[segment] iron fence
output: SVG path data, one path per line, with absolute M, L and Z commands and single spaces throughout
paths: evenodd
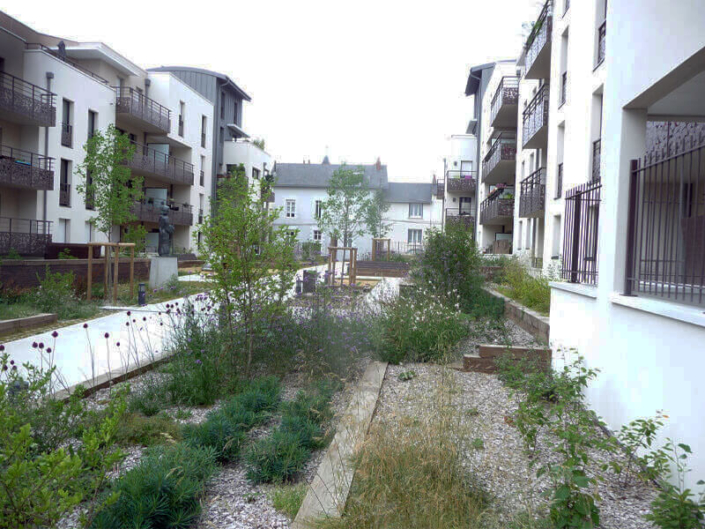
M 116 94 L 116 112 L 119 114 L 126 114 L 140 119 L 166 132 L 170 132 L 170 110 L 142 93 L 131 87 L 114 87 Z
M 502 132 L 497 136 L 483 161 L 483 181 L 487 180 L 488 177 L 501 161 L 512 161 L 516 159 L 516 132 Z
M 562 278 L 571 282 L 592 285 L 596 285 L 598 277 L 598 242 L 599 210 L 601 198 L 601 181 L 597 180 L 569 189 L 566 193 L 566 205 L 564 221 L 564 237 Z
M 12 249 L 21 255 L 37 257 L 44 256 L 46 247 L 51 241 L 51 232 L 52 222 L 30 219 L 0 217 L 0 255 L 7 255 Z
M 447 191 L 450 193 L 471 193 L 475 191 L 476 187 L 476 171 L 460 170 L 449 170 L 446 172 L 447 184 Z
M 482 202 L 480 206 L 480 224 L 489 224 L 499 222 L 513 217 L 514 211 L 514 198 L 504 198 L 505 195 L 501 192 L 495 192 Z
M 545 198 L 546 172 L 545 168 L 541 168 L 536 171 L 521 181 L 521 189 L 519 209 L 519 213 L 520 217 L 530 217 L 535 216 L 545 209 Z
M 688 142 L 683 142 L 675 155 L 668 156 L 665 152 L 633 161 L 631 169 L 625 291 L 626 295 L 642 294 L 681 302 L 705 305 L 705 159 L 705 142 L 693 138 Z
M 472 204 L 465 207 L 455 208 L 446 208 L 445 213 L 445 218 L 446 226 L 450 224 L 461 225 L 472 230 L 475 225 L 475 218 L 473 214 Z
M 519 78 L 515 76 L 505 76 L 501 80 L 491 103 L 491 114 L 490 125 L 494 124 L 496 118 L 503 106 L 508 105 L 518 105 L 519 89 Z M 513 112 L 515 119 L 516 117 L 516 111 Z
M 155 176 L 167 179 L 175 183 L 182 184 L 193 185 L 194 181 L 194 168 L 193 164 L 183 161 L 168 154 L 135 142 L 131 142 L 135 148 L 134 156 L 126 162 L 132 170 L 145 172 Z

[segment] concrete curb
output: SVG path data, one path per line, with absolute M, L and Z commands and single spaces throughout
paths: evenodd
M 309 488 L 291 528 L 296 529 L 307 529 L 315 527 L 318 520 L 327 517 L 337 518 L 342 515 L 354 476 L 355 469 L 351 459 L 363 445 L 375 410 L 388 363 L 373 361 L 368 366 L 337 429 L 336 434 L 325 455 Z

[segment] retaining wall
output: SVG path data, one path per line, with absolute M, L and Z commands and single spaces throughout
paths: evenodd
M 504 300 L 504 315 L 530 334 L 536 339 L 547 344 L 549 343 L 550 329 L 550 322 L 549 317 L 543 316 L 537 312 L 525 307 L 508 297 L 490 288 L 486 287 L 483 289 L 493 296 Z

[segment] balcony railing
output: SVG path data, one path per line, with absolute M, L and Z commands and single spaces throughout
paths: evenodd
M 491 224 L 503 224 L 508 220 L 513 219 L 514 209 L 514 198 L 502 198 L 506 196 L 500 190 L 496 190 L 486 199 L 481 203 L 480 210 L 480 223 L 484 225 Z
M 186 204 L 179 203 L 169 200 L 166 201 L 158 199 L 146 198 L 140 201 L 136 201 L 131 208 L 132 212 L 140 221 L 158 223 L 162 208 L 165 204 L 168 208 L 168 218 L 172 224 L 189 226 L 193 224 L 193 206 Z
M 56 122 L 55 94 L 47 90 L 8 73 L 0 71 L 0 112 L 5 111 L 7 119 L 23 124 L 29 124 L 46 127 L 54 127 Z
M 507 179 L 513 180 L 515 165 L 517 147 L 515 133 L 502 132 L 495 140 L 483 161 L 483 183 L 498 183 L 502 180 Z
M 606 20 L 600 26 L 598 30 L 598 40 L 597 53 L 596 68 L 601 65 L 604 61 L 606 54 Z
M 67 183 L 60 183 L 59 206 L 70 207 L 71 203 L 71 185 Z
M 564 72 L 561 77 L 561 92 L 560 96 L 559 107 L 561 107 L 565 104 L 567 100 L 568 84 L 568 72 Z
M 144 125 L 148 125 L 150 129 L 156 132 L 168 133 L 170 130 L 170 110 L 131 87 L 115 87 L 116 95 L 116 111 L 118 117 L 127 117 L 139 120 Z
M 52 221 L 46 221 L 4 217 L 0 217 L 0 255 L 7 255 L 12 249 L 23 256 L 39 257 L 43 257 L 45 253 L 46 247 L 52 241 L 51 230 Z
M 521 189 L 519 209 L 519 213 L 520 217 L 534 217 L 539 215 L 545 210 L 545 196 L 546 172 L 545 168 L 541 168 L 536 171 L 521 181 Z
M 552 0 L 547 0 L 539 16 L 534 25 L 525 45 L 525 77 L 531 79 L 546 78 L 550 72 L 550 49 L 552 29 L 552 15 L 553 9 Z
M 599 209 L 601 198 L 601 182 L 598 180 L 569 189 L 566 194 L 565 202 L 563 258 L 562 278 L 570 282 L 593 285 L 597 284 L 598 269 L 598 243 Z
M 36 190 L 54 190 L 54 181 L 53 158 L 42 156 L 32 152 L 3 145 L 0 145 L 0 184 Z
M 563 194 L 563 179 L 564 163 L 559 163 L 558 166 L 556 182 L 556 188 L 554 196 L 555 199 L 560 199 Z
M 475 225 L 475 219 L 471 207 L 463 207 L 459 208 L 446 208 L 445 215 L 446 225 L 461 225 L 468 229 L 473 229 Z
M 535 149 L 545 147 L 547 138 L 546 129 L 547 129 L 549 112 L 549 85 L 543 85 L 529 104 L 523 113 L 523 147 Z
M 436 181 L 436 183 L 435 194 L 436 198 L 440 200 L 444 198 L 445 194 L 445 180 L 441 179 Z
M 447 189 L 448 193 L 474 193 L 476 189 L 476 175 L 474 171 L 453 170 L 449 170 L 446 175 L 447 179 Z
M 515 76 L 505 76 L 501 80 L 491 103 L 491 112 L 490 125 L 494 127 L 499 127 L 515 125 L 517 117 L 517 109 L 519 93 L 519 79 Z
M 127 164 L 133 171 L 167 181 L 171 183 L 193 185 L 194 181 L 194 168 L 193 164 L 181 160 L 162 152 L 141 144 L 133 143 L 135 147 L 135 152 L 132 159 L 128 160 Z
M 73 141 L 73 126 L 68 123 L 61 123 L 61 145 L 67 147 L 71 148 Z
M 601 176 L 601 138 L 593 142 L 592 155 L 592 180 L 595 181 L 600 180 Z
M 702 161 L 705 154 L 705 143 L 700 139 L 693 137 L 675 147 L 675 154 L 664 151 L 632 162 L 630 183 L 625 292 L 626 295 L 648 296 L 705 307 L 705 212 L 702 199 L 705 186 L 705 174 L 702 169 Z

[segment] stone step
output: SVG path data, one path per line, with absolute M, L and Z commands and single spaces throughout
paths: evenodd
M 464 371 L 482 373 L 496 373 L 496 368 L 494 358 L 483 358 L 476 354 L 467 354 L 463 356 L 463 367 Z

